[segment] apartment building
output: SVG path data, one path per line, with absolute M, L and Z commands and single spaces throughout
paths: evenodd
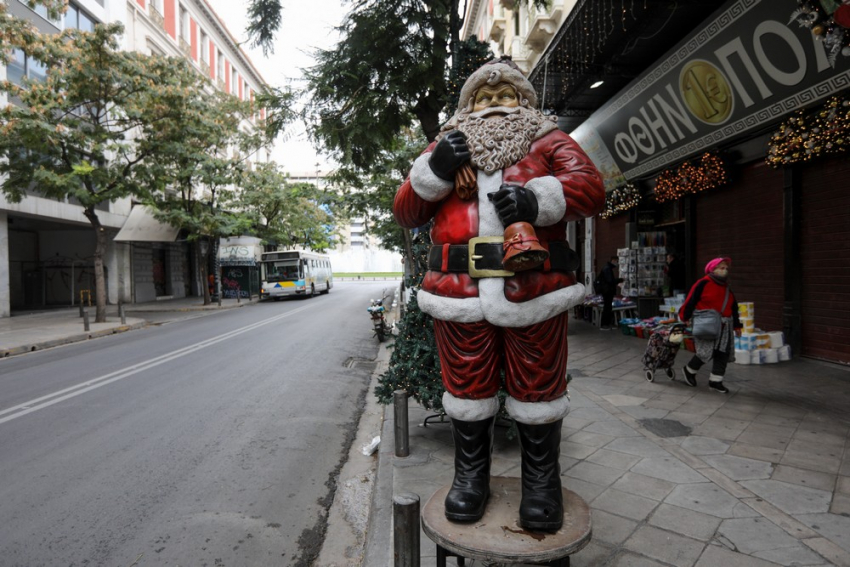
M 4 0 L 13 15 L 33 22 L 41 31 L 57 33 L 69 26 L 91 31 L 96 23 L 120 21 L 125 25 L 124 48 L 142 53 L 184 57 L 210 82 L 209 89 L 218 88 L 248 102 L 265 88 L 265 81 L 206 0 L 70 0 L 68 11 L 60 20 L 52 21 L 41 7 L 31 11 L 22 0 Z M 9 203 L 0 195 L 0 318 L 15 311 L 76 304 L 94 293 L 93 253 L 95 245 L 90 224 L 82 214 L 83 208 L 71 200 L 63 202 L 44 198 L 34 191 L 19 204 Z M 161 298 L 203 294 L 195 253 L 175 228 L 159 224 L 145 209 L 126 199 L 100 205 L 98 215 L 111 237 L 105 260 L 108 302 L 149 302 Z M 36 79 L 47 73 L 43 67 L 19 53 L 6 69 L 0 66 L 0 79 L 20 80 L 25 76 Z M 243 128 L 252 128 L 265 118 L 265 111 L 259 109 L 244 121 Z M 269 149 L 264 148 L 249 159 L 253 162 L 268 161 Z

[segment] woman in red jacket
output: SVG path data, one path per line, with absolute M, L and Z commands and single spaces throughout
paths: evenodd
M 724 394 L 730 392 L 722 383 L 728 361 L 734 361 L 734 335 L 740 335 L 741 324 L 739 319 L 737 300 L 728 285 L 728 274 L 731 259 L 726 257 L 712 259 L 705 267 L 705 276 L 693 285 L 685 302 L 680 309 L 679 314 L 680 319 L 687 324 L 696 310 L 712 309 L 721 313 L 722 327 L 717 339 L 711 340 L 695 339 L 696 353 L 692 359 L 682 370 L 686 383 L 692 387 L 696 387 L 696 373 L 707 361 L 712 360 L 712 369 L 709 379 L 709 388 Z M 727 289 L 729 293 L 726 300 Z

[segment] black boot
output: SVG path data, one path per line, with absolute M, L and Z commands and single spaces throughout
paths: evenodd
M 522 458 L 522 495 L 520 507 L 520 524 L 523 528 L 531 530 L 556 531 L 563 525 L 563 499 L 561 485 L 559 459 L 562 419 L 552 423 L 537 425 L 530 425 L 517 422 Z
M 489 493 L 490 466 L 495 416 L 481 421 L 469 422 L 451 419 L 452 429 L 455 448 L 455 478 L 445 500 L 445 512 L 448 519 L 454 521 L 477 521 L 483 516 Z

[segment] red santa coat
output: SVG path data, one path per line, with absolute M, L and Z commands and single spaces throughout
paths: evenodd
M 597 170 L 583 150 L 565 133 L 554 130 L 533 142 L 526 156 L 506 169 L 489 174 L 480 170 L 477 175 L 478 195 L 464 202 L 453 190 L 453 183 L 436 177 L 428 165 L 429 155 L 435 144 L 431 144 L 415 162 L 410 174 L 397 192 L 393 207 L 397 223 L 408 228 L 420 227 L 433 218 L 431 237 L 434 244 L 467 244 L 471 238 L 479 236 L 501 236 L 505 230 L 488 195 L 499 190 L 502 183 L 518 184 L 533 192 L 537 198 L 539 213 L 532 223 L 542 244 L 554 241 L 566 241 L 566 222 L 595 215 L 603 209 L 605 196 L 603 182 Z M 428 271 L 417 299 L 422 310 L 438 319 L 466 323 L 484 320 L 501 327 L 522 327 L 538 323 L 565 311 L 584 300 L 584 286 L 577 284 L 573 272 L 535 271 L 522 272 L 510 277 L 472 279 L 467 273 L 448 273 Z

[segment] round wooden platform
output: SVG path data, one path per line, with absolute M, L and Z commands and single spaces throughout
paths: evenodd
M 581 497 L 566 488 L 562 488 L 565 510 L 563 527 L 556 533 L 528 531 L 519 526 L 519 508 L 521 497 L 520 478 L 492 477 L 490 483 L 491 493 L 484 516 L 479 522 L 463 523 L 449 521 L 445 516 L 444 501 L 450 486 L 444 486 L 431 497 L 422 509 L 422 526 L 425 534 L 439 546 L 461 557 L 492 562 L 543 564 L 567 557 L 583 548 L 591 540 L 591 513 L 588 505 Z

